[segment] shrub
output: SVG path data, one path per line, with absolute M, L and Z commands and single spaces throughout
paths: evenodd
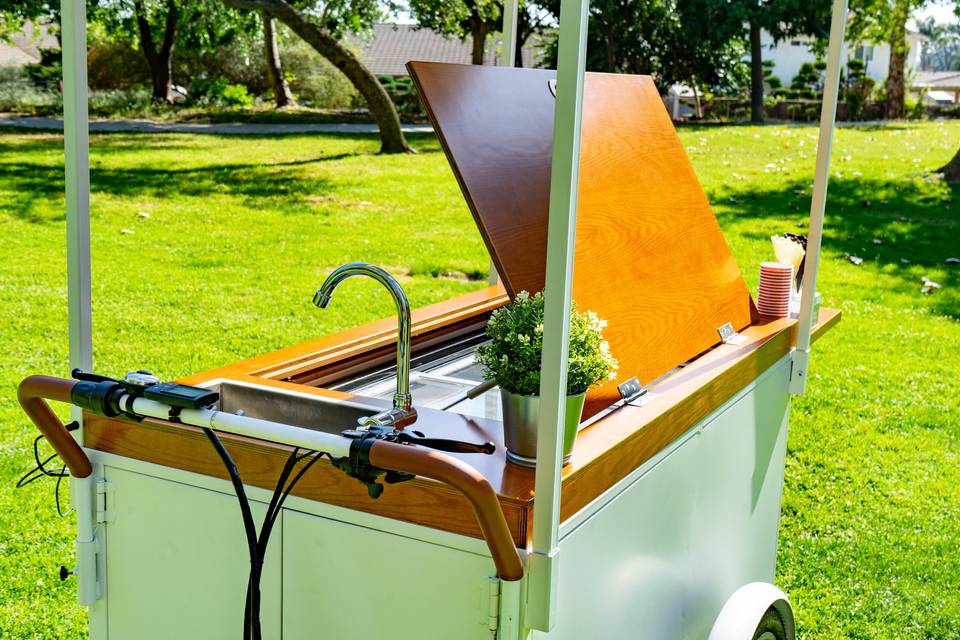
M 252 106 L 253 98 L 244 85 L 232 84 L 222 77 L 214 77 L 212 78 L 202 78 L 194 81 L 191 85 L 188 97 L 191 103 L 198 106 L 207 106 L 231 108 L 246 108 Z
M 486 334 L 492 341 L 477 348 L 477 362 L 482 365 L 486 379 L 495 379 L 500 387 L 512 393 L 527 395 L 539 395 L 540 373 L 543 345 L 544 302 L 542 292 L 531 296 L 522 290 L 512 303 L 495 311 L 487 325 Z M 571 309 L 567 393 L 573 395 L 583 393 L 600 380 L 616 378 L 617 363 L 610 352 L 608 342 L 603 338 L 602 331 L 607 323 L 591 311 L 580 313 L 574 303 Z
M 35 115 L 45 115 L 59 113 L 62 109 L 62 98 L 58 91 L 37 86 L 22 67 L 5 66 L 0 68 L 0 111 L 5 111 Z
M 423 109 L 417 92 L 411 78 L 407 76 L 378 76 L 379 80 L 384 87 L 394 103 L 400 117 L 410 120 L 421 120 L 426 119 L 426 114 Z
M 338 109 L 355 108 L 365 106 L 365 102 L 343 73 L 321 56 L 300 38 L 294 36 L 285 38 L 281 47 L 281 59 L 291 90 L 302 105 L 322 109 Z M 277 32 L 286 32 L 284 27 Z
M 151 92 L 144 88 L 120 89 L 90 92 L 88 106 L 91 115 L 105 116 L 120 115 L 139 115 L 151 107 Z

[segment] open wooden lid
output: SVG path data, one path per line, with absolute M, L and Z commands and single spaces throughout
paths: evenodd
M 751 323 L 751 301 L 745 283 L 654 84 L 650 77 L 588 73 L 585 82 L 573 296 L 581 310 L 592 310 L 608 321 L 605 334 L 620 365 L 619 378 L 589 391 L 584 416 L 589 417 L 620 399 L 615 385 L 636 375 L 645 384 L 721 342 L 717 329 L 728 322 L 738 331 Z M 544 283 L 554 104 L 552 91 L 553 71 L 409 61 L 409 69 L 506 289 L 512 295 L 521 290 L 540 291 Z

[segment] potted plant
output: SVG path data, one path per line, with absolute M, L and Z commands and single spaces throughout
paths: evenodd
M 532 295 L 522 290 L 511 303 L 495 311 L 486 328 L 486 334 L 491 340 L 477 348 L 477 362 L 483 366 L 485 379 L 494 379 L 500 389 L 507 460 L 523 466 L 536 466 L 536 436 L 539 419 L 539 401 L 543 330 L 544 304 L 542 292 Z M 581 313 L 573 302 L 571 312 L 568 363 L 566 412 L 564 423 L 564 464 L 572 453 L 587 390 L 600 381 L 616 378 L 617 364 L 602 333 L 607 323 L 591 311 Z

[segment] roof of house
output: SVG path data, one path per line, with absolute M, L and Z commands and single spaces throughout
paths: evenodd
M 30 23 L 26 23 L 22 32 L 12 36 L 9 41 L 0 40 L 0 66 L 21 66 L 39 62 L 41 58 L 40 50 L 56 48 L 60 45 L 55 36 L 45 27 L 36 28 Z
M 928 71 L 918 71 L 910 84 L 913 87 L 918 87 L 942 89 L 960 89 L 960 71 L 940 71 L 936 72 Z
M 469 36 L 463 40 L 453 37 L 449 38 L 428 28 L 420 28 L 412 24 L 379 23 L 374 25 L 372 31 L 352 36 L 352 40 L 360 49 L 365 63 L 375 75 L 403 76 L 408 74 L 405 67 L 406 61 L 415 60 L 470 64 L 472 56 L 472 40 Z M 499 63 L 500 34 L 493 34 L 487 41 L 484 58 L 484 65 L 495 65 Z M 523 54 L 524 66 L 533 66 L 537 53 L 532 47 L 524 47 Z

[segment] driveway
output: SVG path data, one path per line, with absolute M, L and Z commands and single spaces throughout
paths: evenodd
M 314 133 L 378 133 L 378 127 L 372 123 L 274 124 L 230 123 L 159 123 L 147 120 L 90 120 L 89 129 L 91 133 L 112 133 L 125 132 L 148 133 L 194 133 L 217 134 L 291 134 Z M 9 126 L 34 130 L 63 131 L 63 122 L 61 118 L 16 116 L 12 114 L 0 114 L 0 126 Z M 405 124 L 401 126 L 404 133 L 431 133 L 434 129 L 429 125 L 417 125 Z

